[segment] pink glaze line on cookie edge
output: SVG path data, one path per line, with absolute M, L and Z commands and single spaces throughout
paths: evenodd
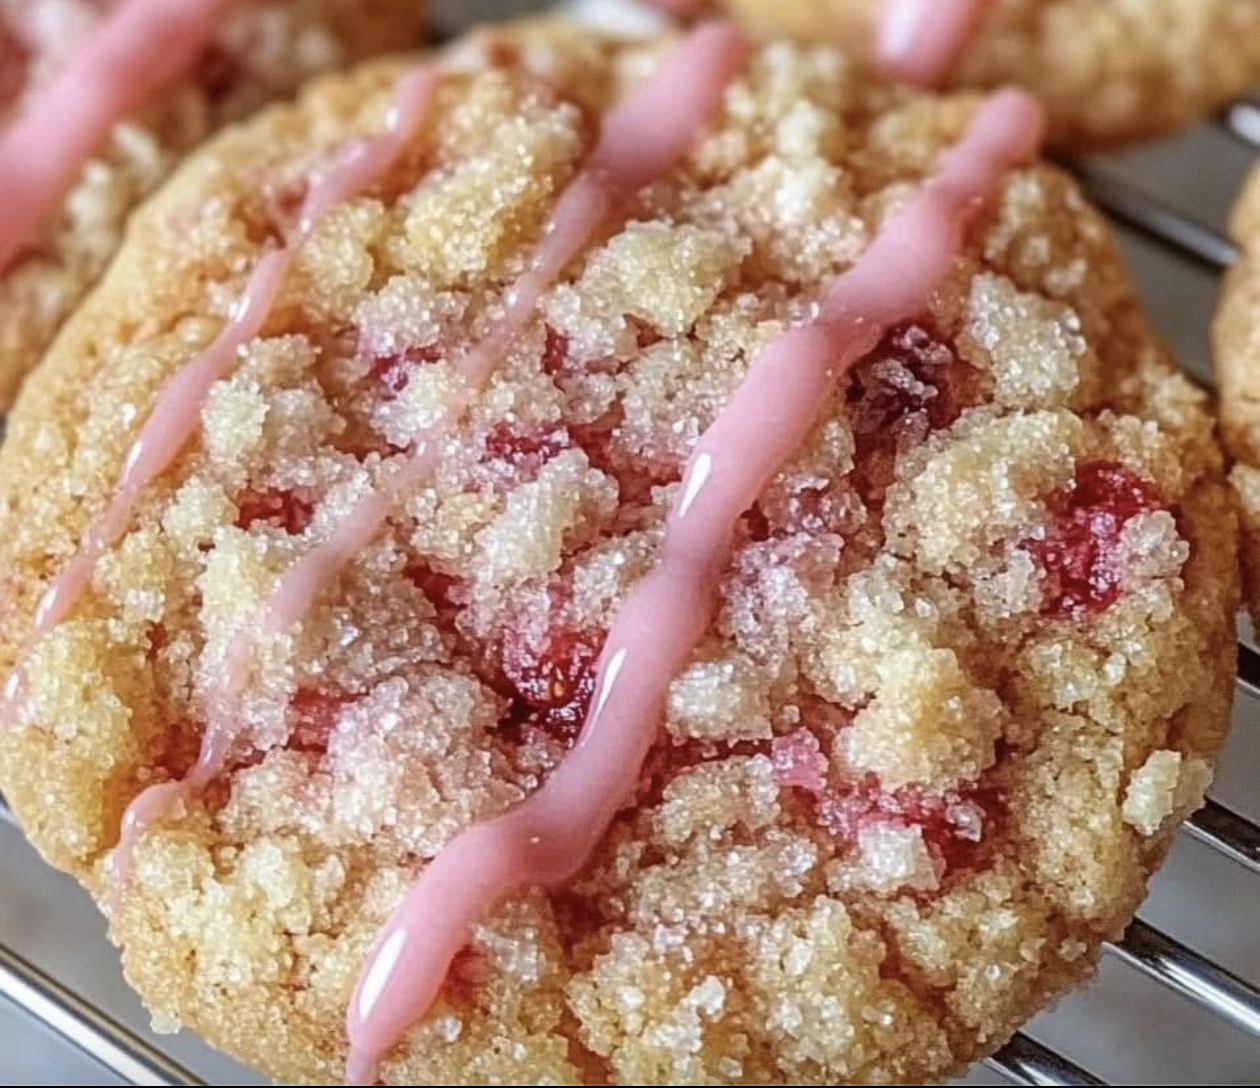
M 562 885 L 579 871 L 637 785 L 640 769 L 653 744 L 669 684 L 707 629 L 737 520 L 805 439 L 820 410 L 848 368 L 874 347 L 887 328 L 921 313 L 960 252 L 964 231 L 1009 170 L 1034 155 L 1043 129 L 1040 107 L 1023 92 L 1003 91 L 986 100 L 961 143 L 947 152 L 914 201 L 887 224 L 864 257 L 826 290 L 817 319 L 786 332 L 754 358 L 747 377 L 701 439 L 692 455 L 653 570 L 635 586 L 615 617 L 600 662 L 593 704 L 577 744 L 537 793 L 495 819 L 474 825 L 454 838 L 423 871 L 381 931 L 361 972 L 347 1017 L 351 1048 L 347 1069 L 348 1083 L 376 1083 L 380 1059 L 426 1014 L 441 989 L 453 958 L 470 940 L 475 923 L 504 898 L 526 887 Z
M 257 270 L 233 311 L 256 312 L 252 334 L 234 345 L 225 366 L 217 366 L 222 352 L 215 352 L 215 344 L 185 367 L 163 391 L 133 450 L 142 449 L 145 432 L 156 420 L 164 442 L 143 482 L 147 482 L 167 467 L 200 423 L 199 409 L 212 382 L 222 376 L 239 348 L 261 330 L 285 272 L 325 214 L 340 203 L 364 191 L 397 160 L 427 117 L 442 75 L 437 68 L 422 68 L 401 78 L 380 135 L 348 141 L 331 155 L 325 167 L 312 175 L 300 213 L 295 238 L 283 249 L 266 256 L 258 267 L 260 271 L 273 261 L 276 271 L 265 276 L 265 289 L 252 296 L 259 274 Z M 222 677 L 207 695 L 207 722 L 198 761 L 183 781 L 162 783 L 142 791 L 127 808 L 113 860 L 112 899 L 116 913 L 121 891 L 129 878 L 134 847 L 148 826 L 180 801 L 204 789 L 221 770 L 233 740 L 237 698 L 248 678 L 254 641 L 243 634 L 232 641 Z M 193 383 L 194 397 L 171 400 L 170 395 L 187 371 L 199 376 Z M 121 534 L 130 518 L 140 483 L 125 512 L 112 523 Z M 163 405 L 172 413 L 181 413 L 168 428 Z
M 883 70 L 892 76 L 920 86 L 934 87 L 943 81 L 976 32 L 992 0 L 884 0 L 877 31 L 876 57 Z
M 126 531 L 145 487 L 170 465 L 199 424 L 198 409 L 210 385 L 230 369 L 240 349 L 258 334 L 290 260 L 286 250 L 277 250 L 264 257 L 251 276 L 247 290 L 235 304 L 223 328 L 213 341 L 164 387 L 152 411 L 128 451 L 116 488 L 104 512 L 90 526 L 73 558 L 52 581 L 36 607 L 30 632 L 5 683 L 1 721 L 11 725 L 25 696 L 26 664 L 41 641 L 69 615 L 90 584 L 100 557 L 121 538 Z
M 328 168 L 312 177 L 299 217 L 295 238 L 285 247 L 261 258 L 221 332 L 166 384 L 128 452 L 116 490 L 103 514 L 90 526 L 74 558 L 53 580 L 36 609 L 31 630 L 4 687 L 3 721 L 11 724 L 24 697 L 26 664 L 41 640 L 68 615 L 87 589 L 100 558 L 126 532 L 145 487 L 169 467 L 200 425 L 200 409 L 211 386 L 232 368 L 241 348 L 261 332 L 289 266 L 324 214 L 340 202 L 367 188 L 399 155 L 426 115 L 440 76 L 427 68 L 401 79 L 381 136 L 347 142 L 333 155 Z M 113 900 L 127 879 L 134 845 L 148 824 L 212 778 L 223 755 L 217 748 L 217 735 L 208 729 L 200 759 L 184 783 L 161 783 L 142 792 L 126 810 L 113 865 Z M 237 642 L 228 657 L 232 684 L 241 684 L 249 661 L 237 651 Z M 209 700 L 212 719 L 232 711 L 229 700 L 214 692 Z
M 261 332 L 289 266 L 321 215 L 340 200 L 365 187 L 401 150 L 412 129 L 422 121 L 438 77 L 426 70 L 405 77 L 387 118 L 385 134 L 373 140 L 352 141 L 341 149 L 330 169 L 314 178 L 301 210 L 296 238 L 283 248 L 266 254 L 254 269 L 247 286 L 230 309 L 228 320 L 216 337 L 166 384 L 128 451 L 116 489 L 104 512 L 92 523 L 72 560 L 53 580 L 34 611 L 31 630 L 6 681 L 0 723 L 12 723 L 25 693 L 25 664 L 42 639 L 68 616 L 89 586 L 99 559 L 127 530 L 144 489 L 171 465 L 200 425 L 200 409 L 211 386 L 232 369 L 241 349 Z
M 44 224 L 78 178 L 86 161 L 104 142 L 115 124 L 143 104 L 145 96 L 186 72 L 218 26 L 225 11 L 239 0 L 125 0 L 78 50 L 65 67 L 0 137 L 0 178 L 4 179 L 5 195 L 0 207 L 0 271 L 4 270 Z

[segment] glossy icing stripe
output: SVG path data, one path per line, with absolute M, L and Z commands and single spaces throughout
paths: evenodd
M 728 563 L 735 524 L 778 470 L 795 454 L 847 369 L 873 348 L 888 328 L 920 315 L 961 252 L 965 230 L 1010 168 L 1034 154 L 1042 129 L 1040 107 L 1023 92 L 1003 91 L 986 101 L 960 144 L 947 152 L 914 201 L 887 224 L 862 259 L 825 291 L 818 318 L 784 333 L 755 357 L 745 380 L 698 443 L 690 461 L 653 570 L 633 588 L 614 620 L 601 656 L 593 704 L 578 743 L 541 788 L 518 806 L 457 836 L 429 863 L 380 933 L 360 977 L 347 1018 L 352 1050 L 346 1075 L 352 1083 L 375 1083 L 379 1059 L 429 1010 L 457 953 L 469 941 L 474 925 L 506 897 L 529 886 L 557 886 L 577 874 L 622 806 L 632 799 L 645 758 L 655 741 L 666 692 L 711 621 L 718 583 Z

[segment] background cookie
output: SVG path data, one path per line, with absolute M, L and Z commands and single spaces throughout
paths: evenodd
M 922 321 L 895 331 L 858 369 L 807 446 L 745 521 L 715 630 L 670 694 L 666 731 L 640 797 L 566 894 L 522 896 L 481 929 L 432 1018 L 385 1067 L 390 1082 L 472 1080 L 861 1082 L 940 1075 L 993 1048 L 1034 1009 L 1091 970 L 1098 940 L 1125 925 L 1181 811 L 1197 802 L 1222 733 L 1232 677 L 1233 521 L 1202 397 L 1177 373 L 1143 321 L 1103 224 L 1060 172 L 1042 166 L 1014 173 Z M 539 317 L 443 456 L 435 486 L 413 495 L 292 642 L 274 646 L 247 696 L 232 775 L 142 840 L 116 922 L 129 974 L 153 1006 L 284 1079 L 329 1080 L 341 1072 L 344 1005 L 370 939 L 417 869 L 458 827 L 516 801 L 562 758 L 609 611 L 650 560 L 683 457 L 761 344 L 803 311 L 826 278 L 848 266 L 972 117 L 974 98 L 930 99 L 873 85 L 834 51 L 765 48 L 730 93 L 719 126 L 544 298 Z M 544 26 L 459 51 L 416 151 L 373 198 L 350 202 L 317 231 L 263 339 L 210 397 L 201 440 L 144 502 L 137 527 L 101 566 L 92 597 L 32 657 L 27 714 L 0 742 L 4 787 L 40 848 L 103 896 L 122 809 L 143 785 L 185 773 L 196 754 L 205 685 L 280 571 L 312 546 L 444 396 L 450 346 L 485 328 L 560 190 L 592 146 L 598 115 L 661 54 Z M 10 661 L 37 598 L 107 497 L 142 405 L 215 332 L 258 256 L 288 231 L 307 171 L 346 133 L 378 127 L 396 67 L 340 78 L 212 143 L 139 216 L 127 247 L 22 396 L 0 464 Z
M 1238 460 L 1231 477 L 1241 500 L 1244 532 L 1243 559 L 1247 598 L 1253 616 L 1260 617 L 1260 171 L 1253 174 L 1235 209 L 1230 229 L 1240 248 L 1239 261 L 1226 277 L 1220 307 L 1213 331 L 1215 360 L 1220 391 L 1220 412 L 1223 437 L 1230 453 Z
M 119 244 L 129 211 L 167 175 L 185 152 L 227 121 L 240 118 L 271 99 L 288 94 L 311 75 L 375 54 L 413 46 L 421 39 L 423 0 L 252 0 L 227 16 L 222 30 L 189 77 L 155 97 L 152 104 L 117 127 L 107 145 L 100 148 L 65 202 L 64 210 L 0 277 L 0 410 L 9 405 L 23 376 L 36 362 L 64 320 L 103 271 Z M 32 103 L 119 0 L 0 0 L 0 128 Z
M 1260 5 L 1251 0 L 991 0 L 977 34 L 948 79 L 948 85 L 990 87 L 1014 81 L 1033 90 L 1048 105 L 1052 141 L 1075 148 L 1099 146 L 1169 132 L 1204 116 L 1260 80 Z M 884 0 L 725 0 L 727 6 L 756 30 L 767 35 L 792 34 L 807 40 L 834 40 L 867 55 L 873 50 Z

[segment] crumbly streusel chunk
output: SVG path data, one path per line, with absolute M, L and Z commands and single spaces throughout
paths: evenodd
M 384 1064 L 389 1083 L 889 1083 L 945 1076 L 998 1046 L 1027 1017 L 1092 970 L 1099 944 L 1125 927 L 1170 839 L 1172 814 L 1194 803 L 1223 735 L 1232 692 L 1235 522 L 1205 403 L 1146 327 L 1102 221 L 1061 171 L 1039 164 L 1009 176 L 925 314 L 886 335 L 825 407 L 809 440 L 742 521 L 712 626 L 677 680 L 637 797 L 570 888 L 518 896 L 480 924 L 433 1013 Z M 144 837 L 112 931 L 148 1004 L 280 1078 L 326 1083 L 342 1074 L 344 1005 L 373 934 L 418 871 L 458 830 L 527 796 L 567 753 L 590 700 L 594 662 L 616 606 L 651 565 L 685 457 L 764 344 L 805 312 L 827 278 L 847 267 L 969 121 L 974 97 L 929 98 L 872 83 L 836 50 L 775 45 L 756 50 L 713 127 L 676 170 L 638 195 L 556 285 L 419 486 L 292 635 L 268 640 L 243 698 L 230 773 Z M 204 405 L 201 437 L 144 500 L 134 528 L 100 567 L 91 595 L 33 656 L 29 702 L 17 729 L 0 735 L 2 784 L 41 850 L 102 895 L 123 807 L 144 785 L 182 775 L 196 756 L 208 690 L 281 572 L 318 542 L 433 418 L 460 350 L 492 328 L 551 206 L 593 145 L 599 114 L 658 63 L 664 43 L 627 45 L 545 22 L 491 33 L 454 48 L 433 115 L 401 168 L 323 222 L 266 328 Z M 259 255 L 286 229 L 307 170 L 343 136 L 378 127 L 398 64 L 332 79 L 207 146 L 139 215 L 119 259 L 28 387 L 0 459 L 6 662 L 44 585 L 107 496 L 130 435 L 163 381 L 213 335 Z

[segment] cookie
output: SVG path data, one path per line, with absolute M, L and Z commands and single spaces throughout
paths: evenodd
M 1047 106 L 1051 141 L 1073 149 L 1094 148 L 1169 133 L 1201 118 L 1260 81 L 1260 6 L 1250 0 L 724 0 L 726 6 L 756 31 L 768 35 L 790 34 L 807 41 L 832 40 L 867 56 L 888 73 L 936 87 L 994 87 L 1012 80 L 1032 89 Z
M 1243 563 L 1245 596 L 1253 618 L 1260 618 L 1260 170 L 1249 178 L 1232 217 L 1231 232 L 1241 251 L 1236 265 L 1227 273 L 1213 330 L 1214 359 L 1220 394 L 1219 409 L 1223 441 L 1235 461 L 1231 478 L 1240 500 L 1243 530 Z
M 242 4 L 230 13 L 224 0 L 198 0 L 175 11 L 163 0 L 0 0 L 0 135 L 0 160 L 9 187 L 0 235 L 0 410 L 9 406 L 20 382 L 115 254 L 130 211 L 166 177 L 187 150 L 225 123 L 243 117 L 269 100 L 288 95 L 314 74 L 383 52 L 412 47 L 421 40 L 422 0 L 264 0 Z M 114 54 L 99 71 L 92 50 L 112 34 Z M 140 46 L 132 58 L 116 43 L 128 35 Z M 120 52 L 128 74 L 120 75 Z
M 25 387 L 0 459 L 6 727 L 0 729 L 0 783 L 35 844 L 106 906 L 127 973 L 162 1025 L 184 1024 L 282 1081 L 421 1083 L 876 1083 L 945 1077 L 995 1049 L 1030 1015 L 1091 974 L 1102 941 L 1123 932 L 1182 815 L 1199 803 L 1226 728 L 1232 688 L 1236 523 L 1206 404 L 1146 325 L 1106 226 L 1064 172 L 1034 160 L 1038 107 L 1021 92 L 937 97 L 873 81 L 835 48 L 751 46 L 720 24 L 675 40 L 628 42 L 549 20 L 486 32 L 415 64 L 387 61 L 327 80 L 200 149 L 137 215 L 119 257 Z

